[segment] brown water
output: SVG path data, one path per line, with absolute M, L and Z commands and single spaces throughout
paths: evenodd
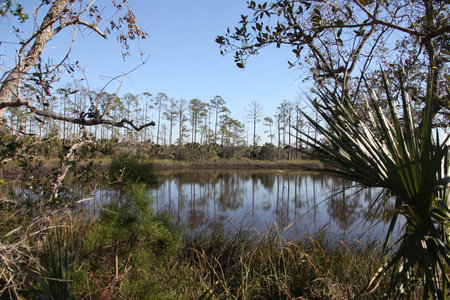
M 309 174 L 287 171 L 235 171 L 188 170 L 160 172 L 161 185 L 153 192 L 156 211 L 168 211 L 177 224 L 195 231 L 219 225 L 224 225 L 230 228 L 253 228 L 262 233 L 268 227 L 275 226 L 280 229 L 286 238 L 293 238 L 308 234 L 313 234 L 325 226 L 328 233 L 342 235 L 347 239 L 357 239 L 368 240 L 379 239 L 388 226 L 388 221 L 368 215 L 373 200 L 378 194 L 377 190 L 357 188 L 350 182 L 319 174 Z

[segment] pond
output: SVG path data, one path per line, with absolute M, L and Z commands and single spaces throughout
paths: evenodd
M 329 235 L 338 235 L 338 239 L 368 241 L 379 240 L 384 237 L 389 225 L 389 219 L 385 216 L 389 207 L 375 213 L 370 208 L 375 198 L 379 195 L 380 189 L 362 189 L 351 182 L 316 173 L 305 173 L 288 170 L 172 170 L 158 172 L 160 184 L 152 193 L 154 209 L 159 212 L 168 212 L 176 224 L 195 233 L 218 226 L 223 226 L 229 230 L 251 228 L 263 234 L 268 228 L 277 228 L 286 239 L 294 239 L 309 234 L 315 234 L 324 227 Z M 78 208 L 87 208 L 94 217 L 99 215 L 99 206 L 117 197 L 117 190 L 99 188 L 84 200 L 78 201 Z M 76 194 L 86 194 L 86 187 L 77 185 L 70 188 Z M 25 193 L 25 198 L 31 198 L 34 194 L 19 186 L 15 188 Z
M 155 210 L 168 212 L 176 223 L 195 232 L 219 225 L 238 228 L 253 228 L 262 233 L 269 227 L 276 226 L 285 238 L 291 239 L 307 234 L 314 234 L 324 226 L 329 234 L 335 234 L 347 239 L 354 239 L 366 241 L 380 238 L 388 228 L 389 220 L 381 217 L 383 213 L 379 211 L 378 216 L 369 215 L 369 209 L 380 190 L 356 188 L 353 183 L 320 174 L 311 174 L 289 171 L 259 171 L 189 170 L 184 171 L 171 171 L 159 172 L 161 184 L 153 193 Z

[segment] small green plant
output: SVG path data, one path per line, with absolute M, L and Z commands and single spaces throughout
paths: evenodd
M 149 187 L 143 183 L 128 184 L 118 199 L 103 207 L 99 221 L 93 224 L 89 232 L 84 240 L 83 259 L 82 267 L 77 270 L 76 278 L 77 286 L 77 294 L 81 296 L 93 296 L 109 298 L 119 294 L 125 298 L 138 299 L 161 299 L 167 296 L 167 290 L 164 286 L 163 279 L 160 275 L 166 257 L 172 255 L 179 245 L 179 232 L 166 216 L 158 215 L 154 213 L 151 207 L 152 203 L 149 194 Z
M 75 297 L 72 292 L 74 264 L 75 262 L 76 244 L 69 245 L 67 237 L 61 234 L 64 229 L 59 227 L 57 227 L 49 231 L 48 239 L 44 244 L 44 251 L 45 257 L 40 260 L 39 269 L 33 273 L 39 283 L 40 290 L 35 292 L 41 299 L 46 300 L 60 299 L 63 300 L 73 300 Z

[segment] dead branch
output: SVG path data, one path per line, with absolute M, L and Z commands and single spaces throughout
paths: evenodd
M 0 102 L 0 110 L 7 107 L 19 107 L 24 106 L 37 115 L 44 117 L 48 117 L 52 119 L 69 122 L 80 125 L 85 126 L 108 125 L 130 129 L 138 131 L 150 126 L 155 126 L 155 122 L 152 121 L 146 124 L 139 126 L 135 125 L 133 120 L 122 119 L 122 120 L 117 122 L 112 120 L 105 120 L 100 118 L 90 119 L 82 118 L 78 118 L 63 116 L 47 110 L 42 110 L 35 107 L 30 101 L 22 100 L 6 102 Z
M 70 168 L 70 163 L 73 159 L 76 151 L 79 148 L 89 144 L 92 144 L 93 142 L 89 134 L 85 128 L 83 128 L 83 139 L 79 142 L 72 145 L 69 149 L 67 153 L 62 160 L 60 169 L 57 176 L 55 180 L 52 184 L 51 190 L 50 201 L 55 200 L 58 196 L 58 190 L 67 174 Z

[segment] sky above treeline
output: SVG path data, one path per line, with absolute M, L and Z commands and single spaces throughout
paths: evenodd
M 170 98 L 190 100 L 196 98 L 208 103 L 214 96 L 219 95 L 225 100 L 233 118 L 244 122 L 245 107 L 255 100 L 264 106 L 263 115 L 273 117 L 277 108 L 283 100 L 294 101 L 308 91 L 308 85 L 302 82 L 303 70 L 289 68 L 287 61 L 295 58 L 290 48 L 267 47 L 257 56 L 250 58 L 245 69 L 240 69 L 236 66 L 232 53 L 222 57 L 218 44 L 214 42 L 217 35 L 224 35 L 228 27 L 232 29 L 237 26 L 241 15 L 251 13 L 245 0 L 175 0 L 171 1 L 157 0 L 129 0 L 139 25 L 150 36 L 146 39 L 131 43 L 130 56 L 125 59 L 122 58 L 120 45 L 112 35 L 106 40 L 91 32 L 86 31 L 78 32 L 71 56 L 71 62 L 78 61 L 84 68 L 91 90 L 101 89 L 113 77 L 128 72 L 146 61 L 144 64 L 129 74 L 123 82 L 116 81 L 105 89 L 111 93 L 116 92 L 120 84 L 119 95 L 148 92 L 154 95 L 162 91 Z M 68 32 L 63 36 L 57 38 L 48 45 L 46 55 L 56 58 L 65 53 L 69 45 L 72 32 Z M 96 2 L 99 9 L 112 5 L 110 0 L 100 0 Z M 30 12 L 38 1 L 21 1 Z M 106 8 L 103 22 L 99 27 L 104 29 L 108 21 Z M 261 123 L 259 133 L 263 140 L 267 141 Z M 2 22 L 0 31 L 7 30 L 8 22 Z M 251 124 L 246 124 L 246 128 L 251 128 Z

